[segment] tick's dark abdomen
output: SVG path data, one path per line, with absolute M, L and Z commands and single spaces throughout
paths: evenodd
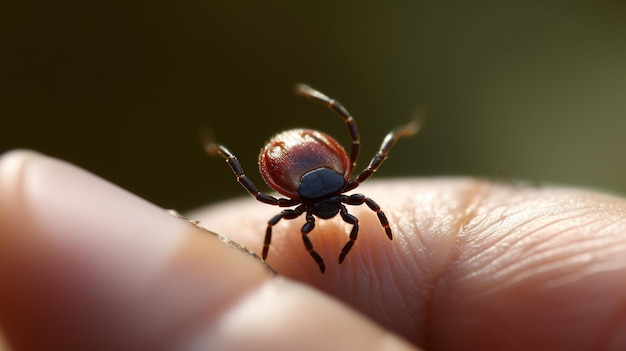
M 346 183 L 346 182 L 342 175 L 331 169 L 327 168 L 319 168 L 308 172 L 303 175 L 300 181 L 300 186 L 298 190 L 298 193 L 301 198 L 305 200 L 315 200 L 322 199 L 329 196 L 335 195 L 340 193 Z

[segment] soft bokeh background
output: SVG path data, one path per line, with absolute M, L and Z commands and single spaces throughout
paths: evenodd
M 1 40 L 0 151 L 16 148 L 28 148 L 71 161 L 164 207 L 184 211 L 216 200 L 245 195 L 222 160 L 204 155 L 198 136 L 200 129 L 211 127 L 221 141 L 237 154 L 251 178 L 263 186 L 255 166 L 259 150 L 272 134 L 291 127 L 319 128 L 346 143 L 348 139 L 344 123 L 326 109 L 291 94 L 295 82 L 305 82 L 340 100 L 357 117 L 362 135 L 363 151 L 360 166 L 365 166 L 388 130 L 407 121 L 417 105 L 429 109 L 427 124 L 418 137 L 401 141 L 376 177 L 405 176 L 464 175 L 570 184 L 626 194 L 626 7 L 623 2 L 437 1 L 338 2 L 248 1 L 32 1 L 7 0 L 0 5 Z

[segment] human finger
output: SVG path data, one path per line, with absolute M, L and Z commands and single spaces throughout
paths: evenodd
M 71 165 L 30 152 L 18 151 L 4 155 L 0 161 L 0 324 L 9 345 L 15 349 L 118 350 L 164 349 L 279 350 L 359 349 L 372 350 L 391 348 L 411 350 L 406 343 L 338 302 L 309 288 L 272 275 L 259 261 L 226 245 L 218 238 L 117 187 Z
M 378 202 L 386 213 L 394 233 L 393 242 L 388 240 L 375 215 L 366 206 L 351 207 L 350 211 L 360 219 L 360 233 L 352 250 L 341 266 L 337 260 L 351 227 L 339 219 L 317 220 L 315 230 L 309 236 L 316 250 L 327 262 L 326 273 L 322 275 L 305 249 L 300 234 L 303 218 L 275 225 L 268 262 L 279 273 L 314 286 L 337 297 L 368 315 L 383 326 L 426 348 L 461 349 L 515 349 L 519 348 L 550 349 L 567 347 L 571 349 L 626 348 L 626 210 L 626 201 L 622 198 L 590 191 L 567 188 L 523 186 L 465 178 L 433 179 L 370 182 L 357 189 Z M 191 215 L 206 226 L 250 247 L 253 251 L 260 252 L 267 220 L 278 210 L 247 199 L 240 199 L 209 207 Z

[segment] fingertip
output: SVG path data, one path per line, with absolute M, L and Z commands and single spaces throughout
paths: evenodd
M 4 155 L 0 160 L 0 282 L 0 322 L 12 347 L 34 349 L 54 346 L 66 349 L 89 349 L 96 345 L 111 349 L 121 349 L 113 345 L 125 345 L 122 349 L 141 348 L 159 339 L 177 336 L 172 333 L 195 320 L 215 317 L 216 313 L 267 278 L 269 272 L 255 260 L 223 244 L 217 236 L 209 234 L 120 188 L 67 163 L 32 152 L 17 151 Z

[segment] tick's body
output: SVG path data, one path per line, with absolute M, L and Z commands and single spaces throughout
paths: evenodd
M 326 270 L 322 257 L 314 250 L 308 235 L 315 227 L 315 217 L 329 219 L 339 214 L 345 222 L 353 225 L 348 242 L 344 245 L 338 263 L 342 263 L 357 237 L 359 227 L 358 218 L 348 213 L 346 205 L 360 205 L 364 203 L 376 213 L 389 239 L 393 237 L 386 216 L 375 202 L 361 194 L 344 195 L 344 193 L 355 188 L 372 175 L 385 159 L 398 138 L 413 135 L 417 130 L 417 125 L 413 123 L 389 133 L 383 142 L 379 151 L 371 161 L 368 167 L 355 178 L 349 179 L 359 153 L 360 141 L 358 131 L 354 119 L 340 103 L 307 86 L 299 85 L 296 92 L 310 99 L 327 105 L 343 118 L 347 125 L 352 139 L 352 145 L 349 157 L 341 145 L 328 135 L 314 130 L 296 129 L 283 132 L 273 137 L 263 149 L 259 157 L 259 169 L 266 183 L 275 190 L 288 198 L 278 198 L 258 191 L 256 187 L 245 175 L 241 166 L 235 156 L 223 146 L 210 142 L 206 144 L 207 151 L 212 154 L 218 154 L 226 159 L 240 184 L 257 200 L 265 203 L 282 207 L 297 206 L 293 209 L 286 209 L 269 220 L 262 255 L 263 259 L 267 258 L 272 232 L 272 227 L 282 219 L 294 219 L 306 213 L 306 222 L 301 229 L 302 237 L 307 250 L 317 263 L 322 273 Z
M 346 179 L 350 176 L 351 166 L 347 155 L 342 146 L 326 134 L 316 131 L 304 129 L 296 129 L 283 132 L 272 138 L 261 152 L 259 159 L 259 169 L 265 181 L 274 189 L 280 193 L 292 199 L 302 198 L 311 200 L 326 196 L 323 184 L 336 189 L 332 193 L 342 189 Z M 318 177 L 313 177 L 318 173 L 322 173 L 326 176 Z

